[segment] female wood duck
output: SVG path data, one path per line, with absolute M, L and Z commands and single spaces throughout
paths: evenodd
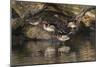
M 47 21 L 43 21 L 43 29 L 49 32 L 54 32 L 55 30 L 55 26 L 53 25 L 48 24 Z
M 69 40 L 71 38 L 67 35 L 59 35 L 61 36 L 57 36 L 57 39 L 63 42 Z

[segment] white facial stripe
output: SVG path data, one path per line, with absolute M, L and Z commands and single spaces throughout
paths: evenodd
M 77 27 L 74 22 L 69 22 L 68 27 L 71 27 L 69 28 L 73 29 Z

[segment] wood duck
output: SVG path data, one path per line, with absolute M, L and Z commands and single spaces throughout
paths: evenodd
M 43 29 L 49 32 L 54 32 L 55 30 L 55 26 L 53 25 L 48 24 L 47 21 L 44 21 L 43 24 Z
M 57 39 L 63 42 L 69 40 L 71 38 L 67 35 L 59 35 L 61 36 L 57 36 Z

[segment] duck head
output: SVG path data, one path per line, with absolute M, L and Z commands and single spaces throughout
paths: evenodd
M 46 28 L 48 26 L 48 22 L 46 21 L 43 21 L 42 23 L 44 27 L 45 24 Z
M 77 23 L 76 25 L 75 22 L 69 22 L 67 28 L 68 26 L 69 31 L 70 29 L 69 34 L 75 34 L 78 29 Z

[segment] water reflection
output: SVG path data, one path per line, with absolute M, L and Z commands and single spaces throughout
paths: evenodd
M 15 39 L 14 37 L 15 40 L 13 40 L 14 44 L 13 42 L 14 45 L 12 46 L 14 47 L 12 50 L 12 56 L 11 61 L 12 65 L 21 65 L 36 64 L 42 64 L 57 63 L 69 62 L 84 61 L 90 61 L 95 60 L 95 36 L 94 37 L 93 35 L 96 35 L 93 32 L 92 36 L 92 39 L 91 37 L 85 37 L 78 35 L 76 39 L 76 37 L 72 39 L 71 40 L 66 42 L 62 44 L 62 43 L 56 40 L 39 40 L 35 41 L 31 40 L 24 40 L 24 38 L 21 38 L 21 40 L 19 39 L 18 38 L 16 42 L 16 37 Z M 66 50 L 68 47 L 68 51 L 63 49 L 61 53 L 59 55 L 59 51 L 61 51 L 58 49 L 62 49 L 63 46 L 64 48 L 67 47 Z M 23 42 L 20 42 L 21 41 Z

